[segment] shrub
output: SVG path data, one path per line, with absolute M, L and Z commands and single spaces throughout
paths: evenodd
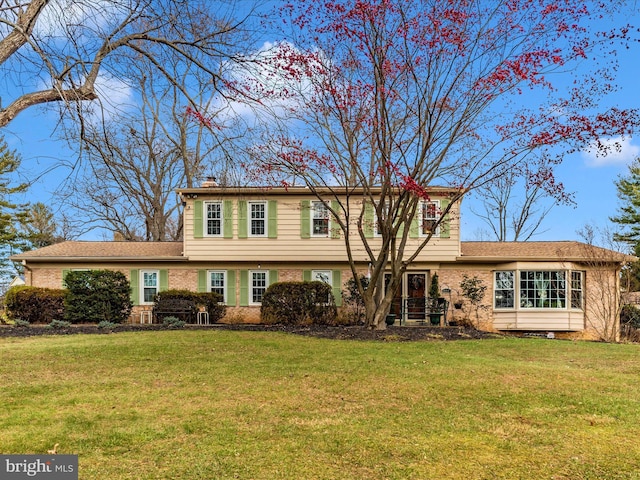
M 27 328 L 31 325 L 30 324 L 28 321 L 20 319 L 16 319 L 13 326 L 23 328 Z
M 47 328 L 55 329 L 58 330 L 67 328 L 71 327 L 72 323 L 67 321 L 61 320 L 52 320 L 47 326 Z
M 97 323 L 104 321 L 119 323 L 125 322 L 131 312 L 132 306 L 129 281 L 122 272 L 108 270 L 92 270 L 88 271 L 70 271 L 65 278 L 68 293 L 65 299 L 65 319 L 72 323 Z
M 365 309 L 364 301 L 358 289 L 356 281 L 354 277 L 350 277 L 345 283 L 346 290 L 342 292 L 344 303 L 346 308 L 343 309 L 345 316 L 345 323 L 351 324 L 364 323 Z M 368 288 L 370 282 L 369 278 L 361 274 L 358 279 L 358 280 L 364 289 Z
M 64 299 L 67 293 L 63 290 L 25 286 L 16 286 L 8 290 L 5 296 L 5 304 L 9 318 L 14 319 L 20 319 L 31 324 L 44 324 L 64 318 Z
M 169 326 L 171 328 L 180 328 L 184 327 L 185 323 L 185 322 L 174 316 L 165 316 L 162 321 L 163 325 Z
M 273 284 L 267 289 L 262 299 L 261 318 L 264 323 L 299 324 L 319 324 L 326 325 L 335 324 L 337 313 L 337 309 L 331 286 L 323 282 L 314 281 L 312 282 L 281 282 Z
M 161 322 L 168 316 L 173 316 L 187 323 L 195 323 L 197 317 L 197 313 L 202 306 L 209 314 L 209 318 L 210 322 L 215 323 L 221 319 L 226 313 L 226 307 L 222 302 L 223 298 L 220 294 L 213 292 L 193 292 L 186 290 L 167 290 L 160 293 L 155 297 L 153 311 L 155 317 Z
M 108 321 L 102 321 L 98 323 L 97 327 L 100 329 L 109 330 L 115 328 L 118 324 Z

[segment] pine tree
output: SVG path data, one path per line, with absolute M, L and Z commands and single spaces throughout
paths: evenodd
M 633 249 L 636 255 L 640 254 L 640 157 L 637 157 L 629 167 L 629 175 L 624 177 L 620 176 L 615 183 L 618 191 L 618 197 L 622 203 L 619 209 L 619 214 L 614 217 L 609 217 L 611 221 L 620 225 L 621 230 L 614 233 L 614 240 L 628 243 Z
M 12 195 L 24 192 L 27 188 L 27 184 L 23 183 L 13 186 L 13 176 L 20 166 L 21 158 L 16 152 L 10 149 L 4 138 L 0 135 L 0 275 L 8 275 L 14 273 L 10 267 L 9 256 L 14 253 L 23 249 L 24 245 L 24 239 L 18 226 L 26 220 L 26 206 L 17 204 L 12 201 Z

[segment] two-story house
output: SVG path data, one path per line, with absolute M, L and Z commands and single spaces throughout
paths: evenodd
M 154 294 L 170 288 L 220 292 L 228 308 L 223 322 L 255 323 L 260 321 L 260 301 L 269 284 L 280 281 L 320 280 L 329 283 L 340 307 L 345 283 L 351 276 L 343 233 L 334 223 L 326 207 L 309 189 L 300 187 L 263 189 L 247 187 L 228 188 L 208 186 L 178 190 L 184 209 L 184 240 L 180 242 L 109 242 L 69 241 L 13 256 L 13 260 L 23 262 L 26 285 L 62 288 L 65 272 L 75 269 L 117 269 L 130 278 L 134 308 L 133 321 L 149 321 Z M 397 293 L 396 313 L 403 324 L 424 320 L 425 311 L 402 308 L 407 299 L 426 298 L 432 275 L 437 272 L 443 296 L 451 303 L 448 320 L 477 319 L 482 329 L 554 332 L 592 338 L 598 337 L 601 329 L 615 321 L 616 308 L 604 309 L 604 298 L 617 303 L 620 294 L 619 275 L 622 265 L 633 258 L 619 253 L 575 242 L 460 242 L 459 204 L 454 206 L 434 231 L 429 230 L 450 198 L 447 188 L 433 188 L 418 213 L 409 235 L 407 251 L 411 253 L 427 234 L 434 233 L 428 245 L 411 264 Z M 463 298 L 460 284 L 465 276 L 478 278 L 488 289 L 478 309 Z M 359 272 L 366 275 L 369 267 L 369 258 L 354 229 L 351 248 Z M 377 228 L 370 205 L 360 201 L 359 207 L 370 220 L 364 223 L 364 234 L 372 248 L 376 246 Z M 454 308 L 461 301 L 463 308 Z

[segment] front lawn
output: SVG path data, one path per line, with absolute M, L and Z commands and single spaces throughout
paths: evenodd
M 636 346 L 530 339 L 505 339 L 387 343 L 326 340 L 276 333 L 196 330 L 0 339 L 0 453 L 43 453 L 59 442 L 58 453 L 79 454 L 80 479 L 534 479 L 640 479 L 640 348 Z

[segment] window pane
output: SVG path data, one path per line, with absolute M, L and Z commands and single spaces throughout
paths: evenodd
M 265 203 L 256 203 L 250 204 L 251 210 L 251 235 L 258 236 L 264 236 L 266 231 L 265 214 L 266 214 L 265 207 Z
M 143 303 L 152 303 L 154 300 L 154 298 L 158 291 L 158 272 L 143 272 Z
M 520 274 L 520 306 L 523 308 L 566 308 L 566 279 L 564 271 L 522 271 Z
M 502 271 L 500 272 L 495 272 L 494 302 L 495 308 L 512 308 L 515 306 L 514 271 Z
M 220 294 L 224 299 L 225 276 L 225 272 L 210 272 L 210 291 Z
M 436 203 L 432 202 L 427 202 L 422 204 L 422 233 L 426 235 L 426 234 L 433 233 L 436 225 L 437 215 L 437 207 Z
M 583 307 L 583 302 L 582 279 L 583 277 L 582 272 L 576 271 L 571 271 L 571 308 L 582 309 Z
M 207 205 L 207 235 L 222 235 L 222 209 L 220 203 L 211 203 Z
M 261 303 L 263 296 L 267 286 L 267 272 L 252 272 L 252 303 Z
M 328 235 L 329 229 L 329 212 L 326 206 L 321 202 L 313 202 L 313 208 L 312 231 L 313 235 Z

